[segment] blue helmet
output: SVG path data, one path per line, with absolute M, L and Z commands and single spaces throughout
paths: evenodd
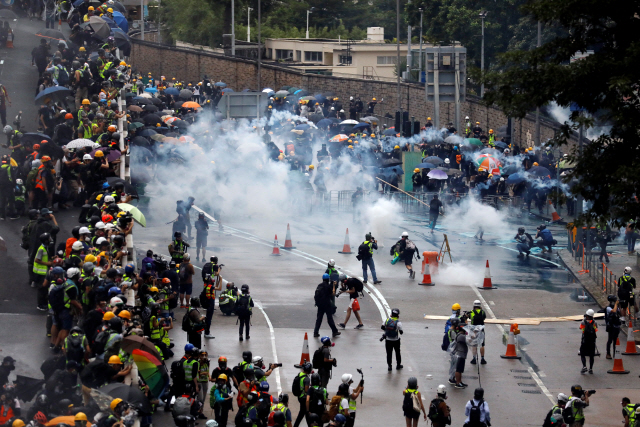
M 458 147 L 456 146 L 453 147 L 454 150 L 458 150 Z
M 330 337 L 326 336 L 323 336 L 320 341 L 324 345 L 329 344 L 329 345 L 331 344 L 331 340 Z
M 64 275 L 65 272 L 63 268 L 58 266 L 57 266 L 52 269 L 52 274 L 57 275 Z
M 108 182 L 104 182 L 102 186 L 103 189 L 105 189 L 109 188 L 109 184 Z
M 269 390 L 269 383 L 266 381 L 262 381 L 260 384 L 260 391 L 268 392 Z
M 131 263 L 130 263 L 126 265 L 124 270 L 125 272 L 125 274 L 131 274 L 133 273 L 135 268 L 133 264 Z
M 185 353 L 189 353 L 193 351 L 195 348 L 195 346 L 193 344 L 189 343 L 185 345 L 184 349 Z
M 335 421 L 339 423 L 346 423 L 347 419 L 346 418 L 343 414 L 337 414 L 334 418 Z
M 323 273 L 322 279 L 324 280 L 328 280 L 330 279 L 330 275 L 326 273 L 324 275 Z
M 109 287 L 108 293 L 109 297 L 112 297 L 116 295 L 120 295 L 122 293 L 119 287 L 114 286 L 110 288 Z

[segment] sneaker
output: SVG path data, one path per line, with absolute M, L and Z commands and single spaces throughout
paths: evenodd
M 612 358 L 611 354 L 607 354 L 606 357 L 606 359 L 612 359 Z
M 584 366 L 581 370 L 582 375 L 583 374 L 587 372 L 589 370 L 585 367 Z
M 314 333 L 313 337 L 318 338 L 316 337 L 320 337 L 320 334 L 316 333 Z
M 374 281 L 374 284 L 379 284 L 383 282 L 380 281 Z
M 245 339 L 248 340 L 250 339 L 250 337 L 248 334 Z
M 43 312 L 48 310 L 48 308 L 39 306 L 37 306 L 37 310 L 42 311 L 43 311 Z
M 464 389 L 466 386 L 461 383 L 457 384 L 455 384 L 455 388 L 460 389 Z
M 465 387 L 469 387 L 468 386 L 466 383 L 461 382 L 459 384 Z
M 16 220 L 20 218 L 21 217 L 17 216 L 13 215 L 15 216 L 10 216 L 9 219 L 14 220 Z
M 196 261 L 200 261 L 201 260 L 197 257 L 196 256 Z
M 403 365 L 399 364 L 401 365 L 397 365 L 396 367 L 396 370 L 400 370 L 403 369 Z
M 337 331 L 333 333 L 333 337 L 335 337 L 341 335 L 341 332 L 339 331 Z
M 411 279 L 415 279 L 415 272 L 413 269 L 410 273 L 410 275 Z
M 32 281 L 30 284 L 31 289 L 32 288 L 35 288 L 36 286 L 35 282 Z
M 204 337 L 210 339 L 216 338 L 212 335 L 210 334 L 209 334 L 205 334 Z
M 207 415 L 206 417 L 205 415 L 201 413 L 198 415 L 198 419 L 207 419 Z
M 474 364 L 478 363 L 476 362 L 476 358 L 474 356 L 470 362 L 470 364 L 476 365 Z
M 589 374 L 593 374 L 593 369 L 589 369 L 588 373 L 589 371 Z
M 388 371 L 392 371 L 392 366 L 390 365 L 388 365 Z
M 450 379 L 448 380 L 449 384 L 454 385 L 456 384 L 455 380 Z
M 50 343 L 49 347 L 50 349 L 54 349 L 55 345 L 52 343 Z M 47 335 L 50 336 L 50 334 Z
M 241 334 L 239 337 L 239 341 L 242 342 L 243 341 L 243 337 Z
M 484 358 L 483 356 L 481 359 L 481 363 L 482 365 L 486 365 L 487 363 L 485 359 Z
M 344 329 L 345 327 L 346 329 L 346 325 L 343 323 L 339 323 L 338 326 Z
M 359 324 L 353 329 L 360 329 L 364 327 L 364 326 L 363 324 Z

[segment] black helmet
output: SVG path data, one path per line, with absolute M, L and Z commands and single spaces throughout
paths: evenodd
M 113 188 L 116 189 L 124 189 L 125 187 L 124 183 L 120 181 L 114 183 Z M 119 132 L 116 132 L 112 134 L 112 138 L 113 138 L 117 135 L 118 139 L 120 136 Z
M 111 329 L 119 333 L 123 332 L 122 331 L 122 323 L 121 318 L 116 316 L 117 317 L 114 317 L 108 321 L 109 327 Z
M 451 321 L 450 322 L 452 327 L 456 327 L 460 325 L 460 319 L 456 317 L 456 318 L 451 319 Z
M 48 405 L 49 401 L 48 396 L 44 393 L 42 393 L 37 396 L 36 401 L 37 405 L 41 406 L 45 406 Z
M 120 140 L 120 133 L 118 132 L 114 132 L 111 136 L 111 140 Z M 114 184 L 114 188 L 117 188 L 117 183 L 115 186 Z M 124 185 L 121 187 L 124 188 Z M 120 184 L 122 184 L 121 182 Z
M 176 231 L 174 234 L 174 236 L 175 238 L 182 237 L 182 233 L 180 231 Z
M 304 372 L 309 373 L 313 370 L 313 366 L 310 362 L 306 362 L 301 366 Z
M 77 239 L 79 238 L 79 231 L 81 227 L 79 226 L 77 226 L 73 228 L 71 232 L 73 237 Z
M 313 373 L 311 376 L 311 385 L 314 386 L 319 386 L 321 382 L 321 381 L 320 377 L 318 373 Z
M 284 425 L 286 421 L 286 418 L 284 413 L 280 411 L 276 411 L 273 416 L 273 420 L 276 425 Z
M 278 400 L 279 400 L 279 402 L 284 404 L 286 405 L 289 401 L 289 395 L 286 393 L 281 393 Z
M 583 390 L 581 386 L 579 385 L 573 385 L 570 390 L 571 390 L 572 395 L 576 395 L 581 394 Z
M 484 389 L 480 387 L 479 387 L 474 390 L 474 399 L 479 400 L 483 398 L 484 394 Z
M 116 277 L 117 275 L 117 270 L 114 268 L 109 268 L 106 273 L 107 278 L 111 278 L 112 279 Z
M 258 398 L 258 394 L 254 392 L 250 392 L 247 396 L 246 398 L 250 404 L 257 402 Z
M 395 308 L 391 310 L 391 317 L 398 317 L 400 314 L 400 310 L 397 308 Z
M 78 326 L 71 327 L 70 334 L 77 333 L 83 334 L 83 330 Z
M 243 361 L 248 362 L 246 363 L 251 363 L 252 359 L 252 352 L 250 351 L 243 351 L 242 355 Z
M 73 405 L 70 399 L 61 399 L 58 403 L 58 413 L 62 415 L 66 415 L 69 414 L 70 408 Z
M 521 234 L 525 232 L 525 228 L 523 227 L 519 227 L 518 229 L 518 233 Z
M 113 241 L 115 245 L 116 244 L 120 246 L 123 244 L 124 244 L 124 237 L 121 235 L 117 235 L 113 237 Z
M 262 369 L 258 368 L 256 370 L 255 368 L 254 374 L 257 379 L 262 379 L 264 376 L 265 378 L 265 373 Z
M 96 223 L 101 221 L 101 218 L 97 215 L 92 215 L 89 222 L 90 222 L 94 227 Z
M 204 218 L 205 215 L 204 212 L 199 212 L 198 217 L 200 218 Z
M 218 261 L 218 257 L 216 256 L 212 256 L 210 259 L 211 262 L 213 263 L 217 263 Z
M 607 298 L 609 302 L 616 302 L 617 300 L 618 299 L 616 295 L 608 295 L 608 298 Z
M 38 210 L 36 209 L 30 209 L 28 213 L 29 217 L 30 220 L 34 220 L 37 219 L 38 215 Z
M 408 380 L 408 387 L 412 389 L 416 389 L 418 385 L 418 381 L 416 377 L 410 377 Z
M 241 287 L 241 292 L 244 293 L 248 293 L 249 291 L 249 285 L 245 284 L 244 283 Z
M 349 390 L 349 384 L 347 383 L 341 383 L 338 388 L 338 392 L 337 394 L 341 396 L 348 396 Z
M 248 368 L 244 370 L 244 374 L 245 378 L 250 379 L 255 378 L 255 373 L 254 369 L 250 368 Z
M 191 306 L 196 308 L 200 307 L 200 301 L 198 297 L 193 297 L 192 299 L 191 297 L 190 304 Z
M 174 418 L 176 426 L 177 427 L 190 427 L 194 426 L 195 419 L 193 416 L 187 415 L 180 415 Z
M 42 243 L 46 243 L 46 244 L 50 243 L 50 241 L 51 237 L 49 233 L 42 233 L 39 237 L 39 238 Z

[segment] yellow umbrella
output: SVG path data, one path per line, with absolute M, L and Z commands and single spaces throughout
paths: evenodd
M 75 417 L 73 416 L 61 416 L 52 419 L 45 424 L 45 426 L 51 427 L 60 424 L 64 424 L 72 426 L 75 426 Z M 86 424 L 87 427 L 91 427 L 91 423 L 87 421 Z
M 119 203 L 118 206 L 121 210 L 131 213 L 132 216 L 134 220 L 144 227 L 146 227 L 146 219 L 143 213 L 136 207 L 130 204 L 124 203 Z

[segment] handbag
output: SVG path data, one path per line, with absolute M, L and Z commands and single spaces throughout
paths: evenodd
M 422 407 L 417 393 L 412 393 L 412 396 L 413 410 L 417 412 L 420 412 Z
M 352 310 L 355 312 L 360 310 L 360 306 L 358 300 L 359 299 L 354 299 L 353 303 L 352 304 Z

